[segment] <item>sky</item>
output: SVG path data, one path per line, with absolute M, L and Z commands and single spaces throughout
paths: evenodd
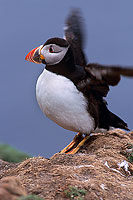
M 25 61 L 26 54 L 32 49 L 42 44 L 48 39 L 52 37 L 63 37 L 64 33 L 63 32 L 64 22 L 71 8 L 80 8 L 85 20 L 87 38 L 85 48 L 85 52 L 88 62 L 97 62 L 103 64 L 116 64 L 129 66 L 133 66 L 133 1 L 131 0 L 126 1 L 120 0 L 83 0 L 69 0 L 65 1 L 61 0 L 22 0 L 24 1 L 16 0 L 0 0 L 0 74 L 0 142 L 12 145 L 12 146 L 33 156 L 38 156 L 51 157 L 54 153 L 58 152 L 68 144 L 76 134 L 60 127 L 46 117 L 44 116 L 37 103 L 35 93 L 35 88 L 37 79 L 44 67 L 44 65 L 39 65 Z M 112 87 L 107 99 L 109 105 L 109 109 L 127 122 L 130 129 L 133 129 L 133 79 L 122 78 L 122 80 L 117 87 Z

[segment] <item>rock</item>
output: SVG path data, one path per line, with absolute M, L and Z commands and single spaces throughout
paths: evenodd
M 3 168 L 5 169 L 0 168 L 0 173 L 1 177 L 5 177 L 12 176 L 19 177 L 21 183 L 26 189 L 29 194 L 34 194 L 48 200 L 79 199 L 94 200 L 103 200 L 101 199 L 115 200 L 119 199 L 124 200 L 132 200 L 133 194 L 133 163 L 129 163 L 128 156 L 129 152 L 128 145 L 133 143 L 133 132 L 127 133 L 121 130 L 117 129 L 116 130 L 110 131 L 103 133 L 96 133 L 92 136 L 90 138 L 77 154 L 73 155 L 66 154 L 62 154 L 58 153 L 54 155 L 49 159 L 46 159 L 42 157 L 37 157 L 28 159 L 18 164 L 14 164 L 14 166 Z
M 18 198 L 19 197 L 24 196 L 28 195 L 27 194 L 19 179 L 13 176 L 8 176 L 10 177 L 5 177 L 0 180 L 0 200 L 17 200 Z

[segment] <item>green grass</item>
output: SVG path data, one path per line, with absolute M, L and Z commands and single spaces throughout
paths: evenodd
M 129 143 L 127 148 L 131 150 L 129 154 L 128 152 L 128 157 L 127 157 L 130 163 L 133 163 L 133 144 Z
M 45 200 L 36 195 L 29 195 L 27 196 L 18 198 L 17 200 Z
M 128 157 L 129 162 L 132 163 L 133 163 L 133 152 L 131 152 Z
M 70 186 L 69 189 L 65 190 L 64 192 L 67 197 L 72 200 L 73 199 L 80 200 L 84 200 L 84 196 L 86 195 L 87 190 L 83 189 L 78 189 L 80 188 Z
M 4 160 L 4 161 L 16 163 L 20 162 L 26 159 L 26 158 L 30 158 L 32 156 L 30 156 L 25 153 L 21 152 L 14 148 L 6 144 L 0 144 L 0 159 Z

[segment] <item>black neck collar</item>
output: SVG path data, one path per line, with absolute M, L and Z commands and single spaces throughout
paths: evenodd
M 76 85 L 85 75 L 85 72 L 83 67 L 75 65 L 74 60 L 72 49 L 71 50 L 70 46 L 65 56 L 61 62 L 54 65 L 46 65 L 45 69 L 46 68 L 48 71 L 58 74 L 56 75 L 60 75 L 64 76 L 69 79 L 73 81 L 72 82 Z

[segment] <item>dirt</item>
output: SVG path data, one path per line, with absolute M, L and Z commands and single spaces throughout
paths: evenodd
M 86 143 L 79 152 L 73 155 L 56 153 L 49 159 L 41 157 L 37 157 L 28 159 L 18 164 L 13 164 L 2 161 L 0 161 L 0 200 L 7 200 L 1 197 L 3 189 L 7 192 L 14 195 L 19 196 L 29 194 L 35 194 L 45 199 L 50 200 L 77 199 L 84 200 L 119 200 L 133 200 L 133 163 L 130 163 L 129 160 L 130 150 L 129 145 L 133 144 L 133 132 L 127 133 L 118 129 L 117 129 L 103 133 L 95 133 Z M 11 179 L 17 178 L 20 183 L 14 186 L 14 190 L 19 192 L 13 192 L 10 187 L 5 186 L 3 182 L 6 176 L 6 183 L 9 178 L 9 186 L 11 181 Z M 75 194 L 77 195 L 71 193 L 71 188 L 76 188 L 76 190 L 80 189 L 85 191 L 84 194 Z M 14 199 L 10 197 L 10 200 Z

